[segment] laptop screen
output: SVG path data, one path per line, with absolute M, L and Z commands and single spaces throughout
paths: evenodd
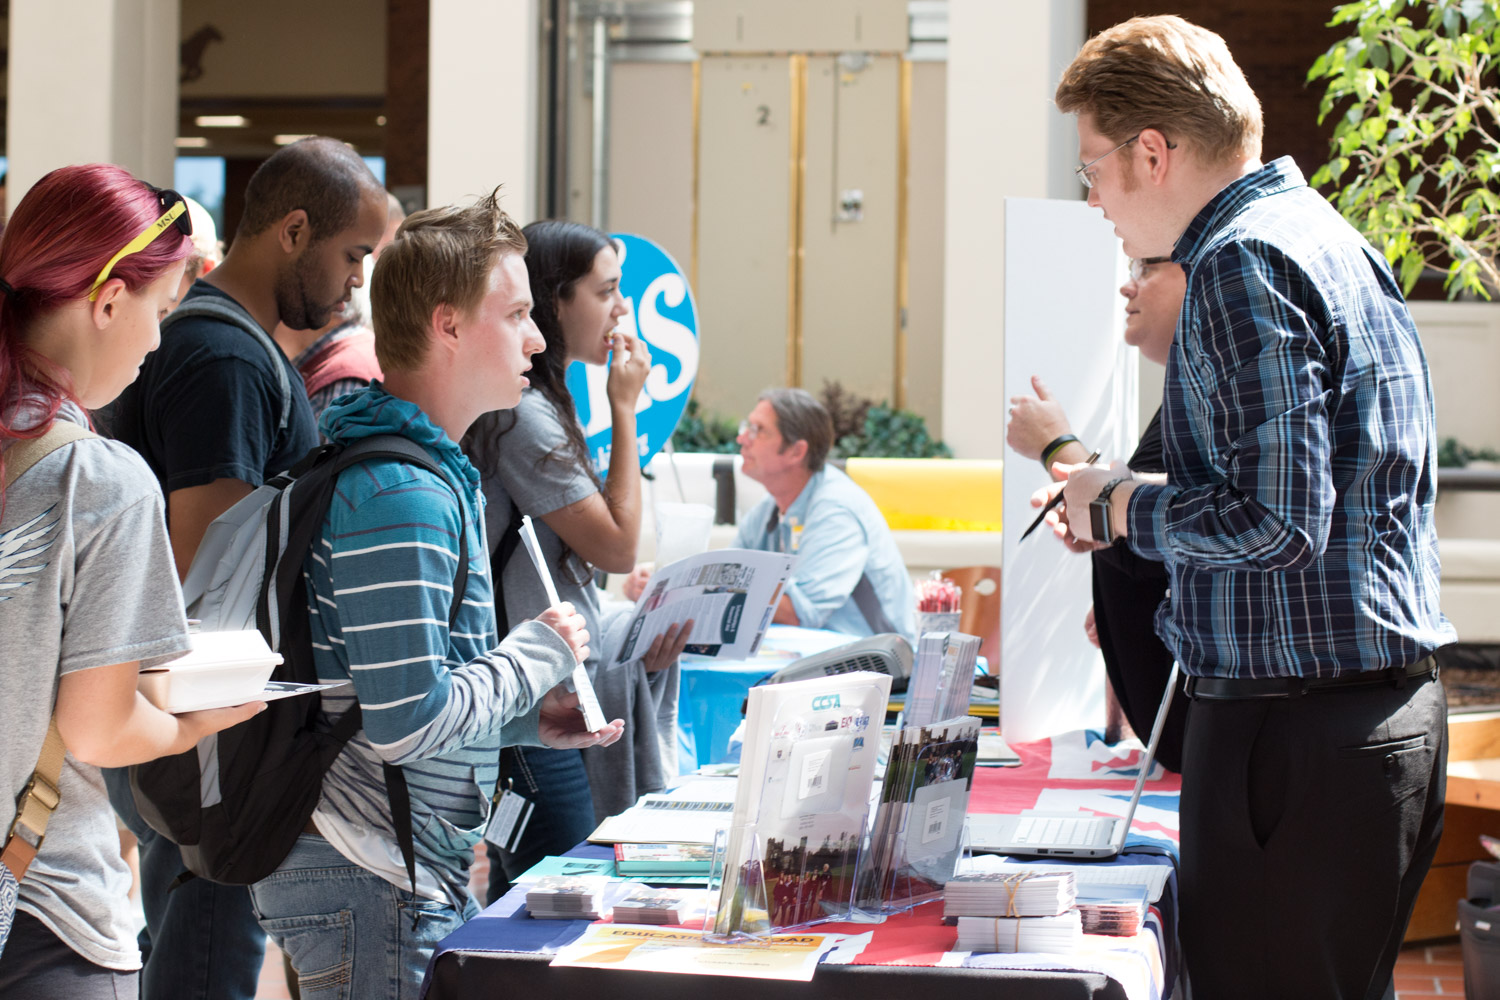
M 1153 767 L 1157 748 L 1174 695 L 1180 670 L 1179 664 L 1174 660 L 1163 697 L 1157 713 L 1147 747 L 1138 769 L 1138 775 L 1131 800 L 1123 818 L 1116 831 L 1113 846 L 1117 853 L 1122 850 L 1129 833 L 1135 812 L 1143 792 L 1145 783 Z

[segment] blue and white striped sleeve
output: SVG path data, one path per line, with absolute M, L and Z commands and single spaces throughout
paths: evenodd
M 533 713 L 541 696 L 571 670 L 572 656 L 563 640 L 543 624 L 529 623 L 527 632 L 465 663 L 453 654 L 448 622 L 462 520 L 448 488 L 424 477 L 382 490 L 352 507 L 336 498 L 330 515 L 331 545 L 330 572 L 341 632 L 366 735 L 381 758 L 396 764 L 442 755 L 491 737 L 510 722 Z

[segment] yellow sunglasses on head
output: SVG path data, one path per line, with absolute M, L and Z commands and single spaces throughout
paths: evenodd
M 132 240 L 106 263 L 91 287 L 87 297 L 89 301 L 96 301 L 100 288 L 108 278 L 114 266 L 123 258 L 146 248 L 170 226 L 174 226 L 184 236 L 192 236 L 191 216 L 187 212 L 186 202 L 182 195 L 170 189 L 158 189 L 148 184 L 157 197 L 159 206 L 164 210 L 162 215 L 145 230 Z

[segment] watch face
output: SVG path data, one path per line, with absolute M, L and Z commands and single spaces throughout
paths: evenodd
M 1094 542 L 1109 543 L 1113 540 L 1110 528 L 1110 506 L 1108 497 L 1094 499 L 1089 506 L 1090 521 Z

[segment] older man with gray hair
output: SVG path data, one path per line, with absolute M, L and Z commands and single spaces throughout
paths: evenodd
M 745 474 L 765 486 L 769 494 L 742 519 L 735 543 L 740 548 L 795 553 L 798 562 L 773 619 L 778 623 L 834 630 L 857 636 L 894 632 L 915 641 L 915 604 L 912 583 L 883 516 L 870 496 L 841 471 L 825 464 L 833 439 L 832 421 L 824 406 L 802 389 L 775 389 L 766 391 L 741 426 L 738 441 Z

